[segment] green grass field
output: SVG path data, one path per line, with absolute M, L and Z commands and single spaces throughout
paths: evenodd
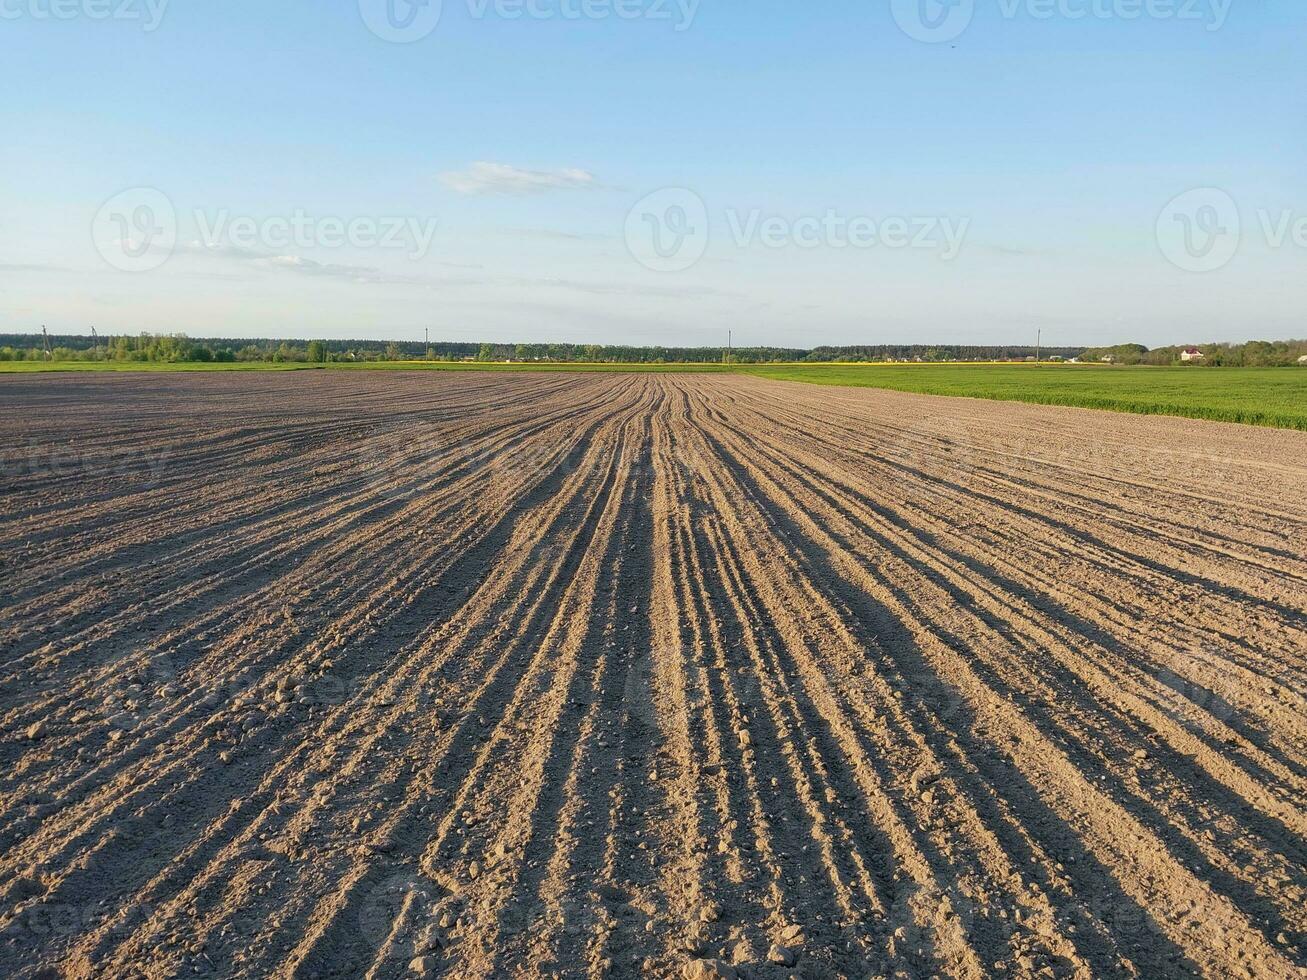
M 873 387 L 920 393 L 1080 407 L 1144 414 L 1157 414 L 1307 430 L 1307 368 L 1112 367 L 1108 366 L 1042 364 L 819 365 L 766 365 L 742 370 L 760 376 L 827 385 Z
M 1307 368 L 1114 367 L 1093 365 L 1025 364 L 925 364 L 915 365 L 787 364 L 730 367 L 700 364 L 617 364 L 453 363 L 400 361 L 321 365 L 296 363 L 174 364 L 79 362 L 0 362 L 0 374 L 57 371 L 185 371 L 414 370 L 524 372 L 614 372 L 735 373 L 823 385 L 871 387 L 919 393 L 1015 401 L 1174 416 L 1307 430 Z

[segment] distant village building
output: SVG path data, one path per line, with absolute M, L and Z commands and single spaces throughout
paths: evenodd
M 1307 355 L 1302 355 L 1304 356 L 1299 357 L 1297 363 L 1301 365 L 1307 365 Z
M 1192 362 L 1205 360 L 1205 356 L 1201 350 L 1191 347 L 1181 351 L 1181 360 L 1184 362 Z

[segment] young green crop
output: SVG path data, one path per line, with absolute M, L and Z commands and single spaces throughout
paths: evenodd
M 1307 430 L 1307 368 L 1120 367 L 1061 364 L 937 364 L 881 365 L 834 364 L 830 365 L 775 365 L 741 369 L 757 376 L 827 385 L 873 387 L 911 392 L 1102 409 L 1142 414 L 1156 414 Z

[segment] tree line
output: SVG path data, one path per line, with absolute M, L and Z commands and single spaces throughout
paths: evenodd
M 1151 350 L 1141 345 L 1129 344 L 1087 349 L 1079 355 L 1082 361 L 1107 361 L 1127 365 L 1168 365 L 1185 363 L 1182 353 L 1192 349 L 1202 353 L 1202 358 L 1189 362 L 1195 366 L 1273 367 L 1297 365 L 1300 358 L 1307 357 L 1307 340 L 1287 340 L 1283 341 L 1250 341 L 1242 344 L 1218 343 L 1160 347 Z
M 1027 361 L 1035 358 L 1157 365 L 1181 364 L 1183 347 L 1148 348 L 1134 343 L 1101 348 L 1000 346 L 938 344 L 827 346 L 805 349 L 770 347 L 719 348 L 578 344 L 516 344 L 449 342 L 426 343 L 398 341 L 189 338 L 183 334 L 158 335 L 143 333 L 102 338 L 77 335 L 51 335 L 49 351 L 40 335 L 0 334 L 0 361 L 215 362 L 270 362 L 339 363 L 380 361 L 606 363 L 822 363 Z M 1307 340 L 1196 345 L 1203 353 L 1202 366 L 1276 366 L 1297 364 L 1300 357 L 1307 356 Z
M 445 361 L 588 363 L 848 363 L 882 361 L 1020 360 L 1034 357 L 1035 347 L 952 345 L 894 345 L 798 348 L 765 347 L 721 348 L 547 343 L 390 342 L 365 340 L 191 339 L 182 334 L 154 335 L 144 334 L 98 339 L 73 335 L 51 335 L 53 360 L 94 360 L 156 362 L 299 362 L 314 363 L 420 360 Z M 0 360 L 41 360 L 47 357 L 39 336 L 0 334 Z M 1073 357 L 1081 348 L 1047 348 L 1043 355 Z

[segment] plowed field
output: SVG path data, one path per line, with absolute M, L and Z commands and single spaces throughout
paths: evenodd
M 0 975 L 20 977 L 784 976 L 1287 977 L 1307 975 L 1307 434 L 1203 422 L 716 376 L 343 373 L 17 377 L 0 382 Z

